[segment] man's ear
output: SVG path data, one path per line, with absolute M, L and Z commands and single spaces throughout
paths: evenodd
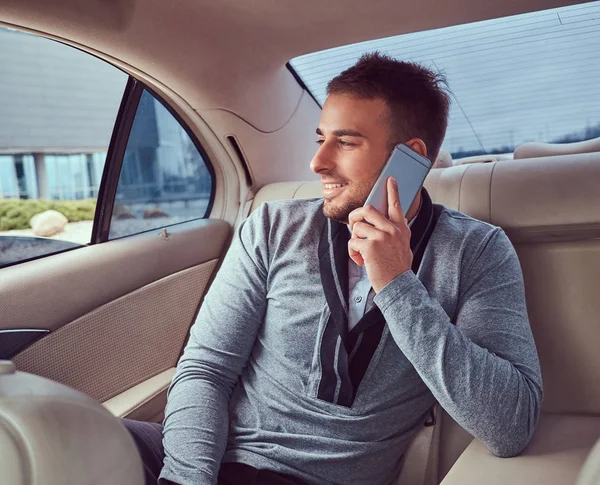
M 404 144 L 406 145 L 414 151 L 427 158 L 427 148 L 424 142 L 424 141 L 419 138 L 414 138 L 409 140 Z

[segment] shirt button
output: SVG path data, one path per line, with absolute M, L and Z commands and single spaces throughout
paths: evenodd
M 362 297 L 359 295 L 358 295 L 354 297 L 354 300 L 357 304 L 361 302 L 362 301 Z

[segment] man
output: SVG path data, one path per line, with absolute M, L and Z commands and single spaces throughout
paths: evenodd
M 164 462 L 160 482 L 187 485 L 244 483 L 269 484 L 389 484 L 402 468 L 402 456 L 436 400 L 465 429 L 483 442 L 495 455 L 507 457 L 518 454 L 530 440 L 539 414 L 542 392 L 540 367 L 527 316 L 521 270 L 513 248 L 502 230 L 432 203 L 424 189 L 415 200 L 404 219 L 395 182 L 388 179 L 389 217 L 363 205 L 393 146 L 400 142 L 435 161 L 445 134 L 449 102 L 441 78 L 422 67 L 376 54 L 362 56 L 358 63 L 331 81 L 317 132 L 319 148 L 310 166 L 323 182 L 323 199 L 266 202 L 243 223 L 203 304 L 171 386 L 164 425 Z M 159 474 L 162 457 L 160 443 L 150 447 L 140 436 L 141 425 L 129 424 L 145 458 L 153 458 L 148 474 Z M 160 439 L 159 425 L 147 432 Z

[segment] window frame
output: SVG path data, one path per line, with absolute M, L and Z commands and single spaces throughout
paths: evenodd
M 107 241 L 110 229 L 110 225 L 116 194 L 117 187 L 126 148 L 143 89 L 141 83 L 131 76 L 129 76 L 113 128 L 102 176 L 99 187 L 90 245 L 101 243 Z
M 90 245 L 97 244 L 133 236 L 165 227 L 168 227 L 206 218 L 211 214 L 216 194 L 216 175 L 213 164 L 206 151 L 195 134 L 172 107 L 154 90 L 142 82 L 130 75 L 128 81 L 114 127 L 105 164 L 102 178 L 98 192 L 98 198 Z M 189 220 L 157 227 L 143 231 L 115 238 L 110 239 L 110 229 L 118 185 L 125 154 L 141 98 L 145 90 L 158 101 L 169 113 L 186 133 L 201 157 L 211 177 L 211 185 L 210 196 L 207 207 L 203 215 Z

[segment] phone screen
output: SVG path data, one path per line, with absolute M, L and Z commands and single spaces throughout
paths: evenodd
M 397 180 L 401 204 L 404 216 L 410 208 L 415 198 L 432 166 L 432 162 L 403 144 L 399 144 L 394 147 L 391 153 L 371 191 L 364 205 L 372 205 L 387 217 L 388 213 L 387 193 L 386 182 L 388 177 L 392 176 Z

